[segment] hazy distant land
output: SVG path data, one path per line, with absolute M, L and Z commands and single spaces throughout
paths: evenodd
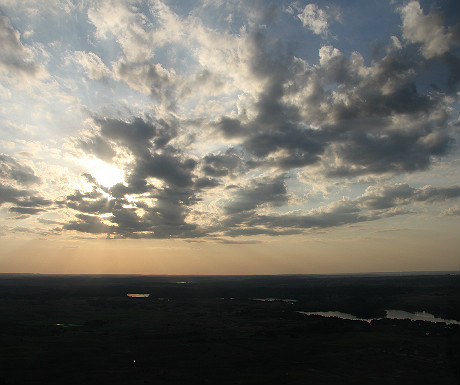
M 0 275 L 0 384 L 308 384 L 458 384 L 460 377 L 460 325 L 452 324 L 381 318 L 369 322 L 308 315 L 300 312 L 319 312 L 336 311 L 367 319 L 384 317 L 387 309 L 410 312 L 425 311 L 437 317 L 460 321 L 460 276 L 454 272 L 407 274 L 242 276 L 162 276 L 84 275 L 66 276 L 7 274 Z

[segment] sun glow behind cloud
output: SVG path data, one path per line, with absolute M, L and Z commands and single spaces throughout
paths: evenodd
M 111 187 L 118 183 L 123 183 L 124 179 L 124 171 L 115 165 L 111 165 L 99 159 L 95 158 L 87 158 L 81 162 L 84 167 L 86 167 L 89 174 L 92 175 L 99 184 L 105 187 Z

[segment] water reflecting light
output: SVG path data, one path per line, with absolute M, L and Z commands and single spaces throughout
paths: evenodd
M 441 322 L 448 324 L 460 324 L 460 322 L 456 320 L 452 320 L 440 318 L 433 315 L 424 311 L 412 313 L 401 310 L 385 310 L 386 314 L 385 319 L 406 319 L 414 321 L 418 321 Z M 371 318 L 369 319 L 359 318 L 351 314 L 334 311 L 320 312 L 310 312 L 298 311 L 298 313 L 303 314 L 308 316 L 313 315 L 325 317 L 335 317 L 343 319 L 364 321 L 369 322 L 373 320 L 379 320 L 384 318 Z

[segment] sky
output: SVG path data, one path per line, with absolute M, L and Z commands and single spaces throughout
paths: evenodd
M 457 0 L 429 1 L 369 0 L 331 1 L 167 0 L 0 0 L 0 271 L 6 273 L 247 274 L 337 273 L 456 270 L 460 268 L 460 122 L 459 118 L 460 44 L 460 5 Z

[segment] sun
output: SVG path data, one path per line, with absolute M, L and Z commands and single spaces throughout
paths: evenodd
M 100 184 L 106 187 L 110 187 L 116 184 L 124 181 L 124 173 L 122 169 L 114 165 L 109 164 L 99 159 L 90 158 L 84 160 L 84 165 L 88 170 L 88 171 L 96 180 Z

